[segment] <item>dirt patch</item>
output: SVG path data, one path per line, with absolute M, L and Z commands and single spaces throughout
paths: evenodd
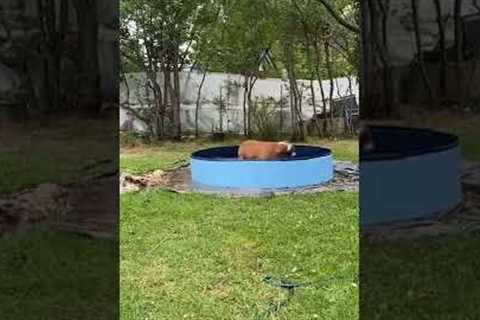
M 64 186 L 48 183 L 0 198 L 0 236 L 7 233 L 30 229 L 31 227 L 42 225 L 50 229 L 66 231 L 94 237 L 115 238 L 117 234 L 118 218 L 118 179 L 116 175 L 86 181 L 74 185 Z
M 83 182 L 68 189 L 68 202 L 71 208 L 68 214 L 62 216 L 62 218 L 50 223 L 51 228 L 99 238 L 116 239 L 118 230 L 119 195 L 118 188 L 118 174 L 110 176 Z
M 185 167 L 180 167 L 178 168 L 166 171 L 160 170 L 155 171 L 148 174 L 139 176 L 127 174 L 121 174 L 120 181 L 120 193 L 139 191 L 148 188 L 158 187 L 181 193 L 189 191 L 191 176 L 189 168 Z
M 41 184 L 35 188 L 29 189 L 10 195 L 6 197 L 0 198 L 0 235 L 10 232 L 16 231 L 27 228 L 31 225 L 46 221 L 50 221 L 58 219 L 67 214 L 71 209 L 68 200 L 68 190 L 55 184 Z

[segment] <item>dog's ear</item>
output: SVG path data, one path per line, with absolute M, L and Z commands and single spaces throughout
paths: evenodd
M 291 144 L 290 143 L 291 148 L 289 152 L 291 155 L 291 156 L 295 157 L 297 155 L 295 145 Z
M 286 147 L 286 151 L 289 152 L 293 151 L 292 150 L 293 145 L 290 143 L 286 141 L 282 141 L 277 144 L 282 145 Z

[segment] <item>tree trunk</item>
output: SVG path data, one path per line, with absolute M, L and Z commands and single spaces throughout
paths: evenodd
M 291 133 L 291 137 L 292 139 L 296 139 L 296 125 L 295 118 L 296 120 L 295 106 L 295 102 L 294 97 L 295 93 L 291 91 L 293 90 L 290 80 L 289 78 L 289 89 L 290 107 L 290 118 Z
M 348 85 L 348 89 L 349 95 L 352 95 L 353 94 L 352 79 L 350 75 L 347 75 Z
M 174 138 L 180 140 L 181 138 L 182 131 L 181 124 L 181 106 L 180 91 L 180 87 L 179 72 L 178 67 L 175 67 L 174 72 L 173 70 L 174 90 L 174 115 L 175 133 Z
M 477 13 L 480 13 L 480 5 L 478 1 L 479 0 L 471 0 L 471 3 L 473 7 L 477 10 Z M 461 9 L 461 6 L 460 7 Z
M 155 70 L 155 72 L 152 76 L 151 83 L 152 81 L 152 88 L 154 96 L 155 116 L 155 120 L 156 125 L 155 128 L 157 141 L 163 138 L 163 134 L 164 132 L 163 128 L 162 115 L 162 111 L 163 97 L 161 88 L 157 81 L 157 73 Z
M 304 34 L 306 41 L 305 46 L 305 50 L 307 58 L 307 62 L 310 70 L 310 78 L 309 85 L 311 93 L 312 100 L 313 114 L 314 115 L 312 120 L 317 131 L 318 136 L 321 137 L 321 131 L 317 119 L 316 100 L 314 86 L 314 82 L 316 71 L 318 72 L 318 66 L 313 67 L 313 61 L 311 49 L 311 38 L 309 34 L 309 30 L 304 22 Z M 318 84 L 321 86 L 321 83 Z
M 222 133 L 223 133 L 223 113 L 224 101 L 222 92 L 222 88 L 220 85 L 219 94 L 219 103 L 218 107 L 219 113 L 219 132 Z
M 43 83 L 40 84 L 40 88 L 41 100 L 40 104 L 44 112 L 51 112 L 59 109 L 59 100 L 58 96 L 59 86 L 58 88 L 60 71 L 58 69 L 59 63 L 57 57 L 58 50 L 56 41 L 58 40 L 56 29 L 57 16 L 55 10 L 55 4 L 50 0 L 38 0 L 37 4 L 38 8 L 41 34 L 42 34 L 42 44 L 41 49 L 43 57 Z
M 283 121 L 284 123 L 283 116 L 283 87 L 284 86 L 280 85 L 280 100 L 279 104 L 280 108 L 279 121 L 279 125 L 280 127 L 279 129 L 280 135 L 283 131 L 283 125 L 284 127 Z
M 454 8 L 454 12 L 455 34 L 455 43 L 456 55 L 456 59 L 458 63 L 462 61 L 463 61 L 463 34 L 461 26 L 461 14 L 463 2 L 462 0 L 455 0 Z M 475 5 L 476 3 L 474 0 L 473 4 Z
M 312 120 L 314 123 L 315 127 L 317 131 L 318 136 L 320 137 L 322 136 L 321 131 L 321 130 L 317 121 L 317 117 L 316 100 L 314 86 L 314 76 L 312 73 L 310 80 L 310 89 L 312 98 L 312 102 L 314 118 Z
M 368 118 L 372 113 L 372 98 L 373 66 L 372 60 L 373 56 L 371 52 L 372 50 L 371 46 L 372 42 L 370 38 L 372 37 L 371 24 L 370 25 L 371 17 L 372 12 L 370 12 L 369 0 L 360 1 L 361 11 L 361 18 L 360 20 L 362 24 L 361 29 L 360 55 L 361 59 L 359 71 L 360 93 L 360 103 L 361 107 L 360 118 Z
M 321 60 L 321 56 L 320 49 L 318 44 L 315 40 L 314 42 L 314 46 L 316 58 L 315 69 L 317 77 L 318 84 L 319 84 L 322 101 L 323 126 L 322 132 L 322 136 L 326 136 L 328 133 L 327 110 L 327 103 L 326 96 L 322 83 L 322 77 L 320 71 Z
M 247 137 L 248 135 L 248 130 L 249 132 L 247 125 L 247 116 L 248 118 L 247 111 L 247 105 L 248 85 L 248 76 L 244 76 L 244 83 L 243 102 L 243 118 L 244 136 Z
M 439 32 L 439 39 L 441 54 L 441 66 L 440 64 L 441 71 L 440 76 L 440 89 L 442 97 L 445 97 L 447 88 L 447 56 L 445 36 L 445 29 L 443 19 L 443 15 L 440 0 L 433 0 L 434 2 L 437 17 L 437 21 Z
M 315 0 L 318 2 L 322 4 L 329 13 L 339 24 L 343 26 L 350 31 L 359 34 L 360 32 L 359 28 L 356 26 L 349 23 L 340 16 L 330 4 L 328 0 Z
M 422 40 L 420 32 L 419 21 L 418 13 L 417 0 L 411 0 L 412 13 L 413 17 L 414 27 L 415 38 L 418 60 L 418 62 L 425 87 L 426 87 L 430 102 L 433 101 L 434 95 L 433 97 L 433 92 L 432 88 L 425 65 L 424 60 L 422 46 Z
M 372 43 L 371 47 L 375 49 L 375 57 L 380 60 L 379 68 L 382 73 L 382 81 L 381 81 L 383 89 L 381 99 L 379 99 L 374 107 L 376 112 L 377 109 L 383 110 L 383 115 L 389 117 L 392 111 L 392 89 L 391 87 L 392 83 L 387 38 L 388 40 L 388 32 L 387 27 L 389 11 L 388 4 L 383 2 L 383 0 L 367 0 L 368 2 L 370 14 L 370 34 Z M 378 25 L 379 18 L 381 21 L 381 26 Z M 380 34 L 381 39 L 378 38 Z
M 199 136 L 199 130 L 198 125 L 199 113 L 201 96 L 201 92 L 205 81 L 206 75 L 206 70 L 204 70 L 200 84 L 198 89 L 196 102 L 195 115 L 195 137 L 198 138 Z
M 291 104 L 292 120 L 292 140 L 298 140 L 302 141 L 306 139 L 305 138 L 303 123 L 303 118 L 299 110 L 299 92 L 296 80 L 296 77 L 294 69 L 294 61 L 292 49 L 290 43 L 285 43 L 284 46 L 286 66 L 290 85 Z
M 383 65 L 383 80 L 385 96 L 385 114 L 387 118 L 391 115 L 393 107 L 393 96 L 392 87 L 393 81 L 391 75 L 391 70 L 389 49 L 388 42 L 388 19 L 390 12 L 389 8 L 390 0 L 377 0 L 381 11 L 382 17 L 381 31 L 382 35 L 382 39 L 381 44 L 378 45 Z
M 161 121 L 162 123 L 162 127 L 164 131 L 163 134 L 164 137 L 166 133 L 165 130 L 165 122 L 166 120 L 173 121 L 173 119 L 170 119 L 169 114 L 169 106 L 171 105 L 170 92 L 169 92 L 171 81 L 171 76 L 167 66 L 164 62 L 163 65 L 163 84 L 164 90 L 163 88 L 164 95 L 163 93 L 162 115 Z
M 334 85 L 333 72 L 331 62 L 330 46 L 327 40 L 324 44 L 325 56 L 325 63 L 329 79 L 330 84 L 329 97 L 329 108 L 330 106 L 329 115 L 329 119 L 331 128 L 333 129 L 333 118 L 334 110 L 333 101 Z
M 98 13 L 96 0 L 75 0 L 75 6 L 78 25 L 81 65 L 81 79 L 79 82 L 79 103 L 81 108 L 86 111 L 96 113 L 100 111 L 101 105 L 100 77 L 98 55 Z
M 247 109 L 248 117 L 247 116 L 248 121 L 247 122 L 248 128 L 247 132 L 249 137 L 252 135 L 251 124 L 251 120 L 252 114 L 251 116 L 252 99 L 252 95 L 254 86 L 257 80 L 257 77 L 253 76 L 251 76 L 249 77 L 248 88 L 247 96 L 248 106 L 248 111 Z

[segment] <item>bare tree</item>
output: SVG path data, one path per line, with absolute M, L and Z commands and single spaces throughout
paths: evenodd
M 463 34 L 461 26 L 461 12 L 463 4 L 463 0 L 455 0 L 454 8 L 454 12 L 455 34 L 455 40 L 456 58 L 457 62 L 461 62 L 463 59 Z M 475 0 L 473 0 L 473 5 L 476 6 L 477 4 Z
M 206 73 L 207 73 L 206 69 L 203 69 L 202 74 L 202 78 L 198 88 L 197 95 L 195 111 L 195 137 L 198 138 L 199 136 L 199 123 L 198 125 L 200 107 L 201 101 L 201 94 L 202 90 L 206 77 Z
M 291 116 L 292 136 L 292 140 L 299 140 L 303 141 L 305 139 L 305 135 L 303 123 L 303 117 L 300 110 L 300 93 L 298 87 L 296 75 L 295 70 L 295 62 L 294 60 L 292 44 L 289 39 L 283 39 L 282 43 L 284 54 L 284 62 L 287 72 L 289 83 L 290 92 L 291 100 Z
M 376 70 L 381 73 L 381 85 L 383 89 L 384 99 L 381 99 L 376 103 L 381 105 L 386 116 L 391 114 L 393 107 L 393 96 L 391 66 L 388 42 L 388 19 L 390 12 L 390 1 L 378 0 L 367 0 L 370 31 L 368 35 L 369 41 L 370 39 L 369 47 L 373 49 L 372 55 L 374 64 L 376 66 Z M 378 106 L 373 104 L 375 108 Z
M 326 67 L 330 85 L 329 92 L 329 119 L 331 128 L 333 128 L 334 106 L 333 102 L 334 86 L 334 78 L 332 65 L 330 47 L 328 40 L 324 42 L 325 62 L 325 67 Z
M 81 75 L 79 81 L 79 99 L 80 107 L 84 109 L 96 112 L 100 110 L 101 106 L 100 77 L 98 54 L 98 31 L 99 27 L 98 20 L 98 1 L 94 0 L 75 0 L 74 3 L 78 25 L 81 68 Z
M 443 14 L 440 0 L 433 0 L 434 2 L 436 12 L 438 29 L 439 35 L 439 40 L 441 55 L 441 62 L 440 69 L 441 67 L 440 85 L 441 93 L 443 96 L 446 94 L 447 86 L 447 53 L 446 49 L 445 30 Z
M 331 4 L 326 0 L 315 0 L 320 3 L 321 3 L 330 14 L 338 23 L 346 28 L 350 31 L 359 34 L 360 32 L 359 28 L 343 19 L 340 14 L 338 14 Z
M 173 80 L 174 80 L 172 100 L 173 108 L 173 120 L 175 127 L 175 131 L 174 138 L 179 139 L 181 138 L 182 131 L 181 124 L 181 111 L 180 82 L 179 75 L 181 70 L 179 66 L 180 62 L 179 55 L 179 44 L 177 43 L 174 48 L 173 71 Z
M 420 31 L 418 11 L 418 5 L 417 0 L 411 0 L 412 15 L 414 27 L 414 31 L 416 47 L 417 51 L 417 61 L 421 71 L 422 79 L 427 90 L 428 94 L 430 100 L 433 100 L 433 91 L 429 77 L 427 71 L 424 60 L 424 56 L 422 48 L 422 40 Z

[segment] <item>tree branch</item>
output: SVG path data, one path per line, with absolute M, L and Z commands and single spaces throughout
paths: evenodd
M 350 31 L 356 33 L 356 34 L 360 34 L 360 29 L 357 27 L 351 24 L 341 17 L 335 10 L 327 0 L 315 0 L 320 3 L 321 3 L 334 19 L 340 24 Z

